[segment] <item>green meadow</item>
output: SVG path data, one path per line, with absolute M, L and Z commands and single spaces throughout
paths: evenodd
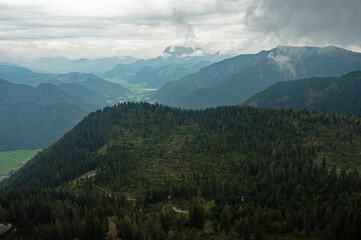
M 31 158 L 42 149 L 36 149 L 34 150 L 24 150 L 8 151 L 0 152 L 0 174 L 11 170 L 19 167 L 21 162 L 25 161 Z

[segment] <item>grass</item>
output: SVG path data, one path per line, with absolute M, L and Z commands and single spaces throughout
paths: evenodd
M 42 149 L 36 149 L 34 150 L 24 150 L 8 151 L 0 152 L 0 174 L 17 168 L 20 167 L 21 163 L 23 163 L 30 159 L 37 153 Z

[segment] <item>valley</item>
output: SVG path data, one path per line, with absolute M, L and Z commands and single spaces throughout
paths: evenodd
M 143 101 L 148 102 L 152 102 L 150 99 L 154 92 L 158 90 L 159 89 L 148 88 L 146 87 L 146 83 L 140 83 L 134 84 L 136 83 L 130 83 L 125 80 L 119 79 L 107 79 L 106 77 L 106 80 L 123 85 L 125 87 L 131 91 L 131 92 L 126 95 L 126 96 L 119 99 L 119 102 L 129 102 L 127 101 L 134 102 L 138 102 Z M 111 104 L 116 104 L 116 102 L 112 102 Z

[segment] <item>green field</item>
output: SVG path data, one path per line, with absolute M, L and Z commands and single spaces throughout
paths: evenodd
M 33 157 L 36 153 L 40 151 L 42 149 L 37 149 L 35 150 L 24 150 L 8 151 L 0 152 L 0 174 L 4 172 L 10 171 L 10 170 L 18 168 L 20 163 L 29 159 Z
M 120 100 L 124 101 L 128 101 L 141 102 L 139 101 L 152 102 L 150 99 L 150 95 L 152 95 L 157 89 L 146 88 L 146 83 L 143 83 L 133 84 L 121 79 L 110 79 L 106 78 L 108 81 L 120 84 L 125 87 L 132 91 L 130 92 L 132 93 L 128 93 L 126 97 L 124 99 L 120 99 Z M 109 103 L 113 103 L 111 102 L 106 102 Z

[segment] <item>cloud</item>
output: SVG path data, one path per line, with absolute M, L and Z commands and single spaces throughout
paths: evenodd
M 311 0 L 299 0 L 295 1 L 283 0 L 274 0 L 270 1 L 264 0 L 256 0 L 248 4 L 245 22 L 249 30 L 259 32 L 267 36 L 278 39 L 286 39 L 290 42 L 301 40 L 308 42 L 321 44 L 338 44 L 342 45 L 353 44 L 360 45 L 360 40 L 361 32 L 360 23 L 361 1 L 357 0 L 321 0 L 317 1 Z
M 361 51 L 361 31 L 360 24 L 361 0 L 295 0 L 291 1 L 281 0 L 186 0 L 182 1 L 172 0 L 71 0 L 54 1 L 40 0 L 0 0 L 0 43 L 1 59 L 12 58 L 33 58 L 45 56 L 88 57 L 103 57 L 124 54 L 145 58 L 159 56 L 167 45 L 182 45 L 205 48 L 209 52 L 219 52 L 230 54 L 253 53 L 280 45 L 311 45 L 320 46 L 333 45 Z
M 177 31 L 184 35 L 187 41 L 192 42 L 195 38 L 195 36 L 193 26 L 189 21 L 188 18 L 187 13 L 181 9 L 173 9 L 173 12 L 171 16 L 171 21 L 173 25 L 177 27 Z
M 277 54 L 273 53 L 275 52 L 270 52 L 267 57 L 268 58 L 274 61 L 274 62 L 280 69 L 282 71 L 286 70 L 287 71 L 293 76 L 297 75 L 296 74 L 295 68 L 293 66 L 291 57 L 285 55 Z

